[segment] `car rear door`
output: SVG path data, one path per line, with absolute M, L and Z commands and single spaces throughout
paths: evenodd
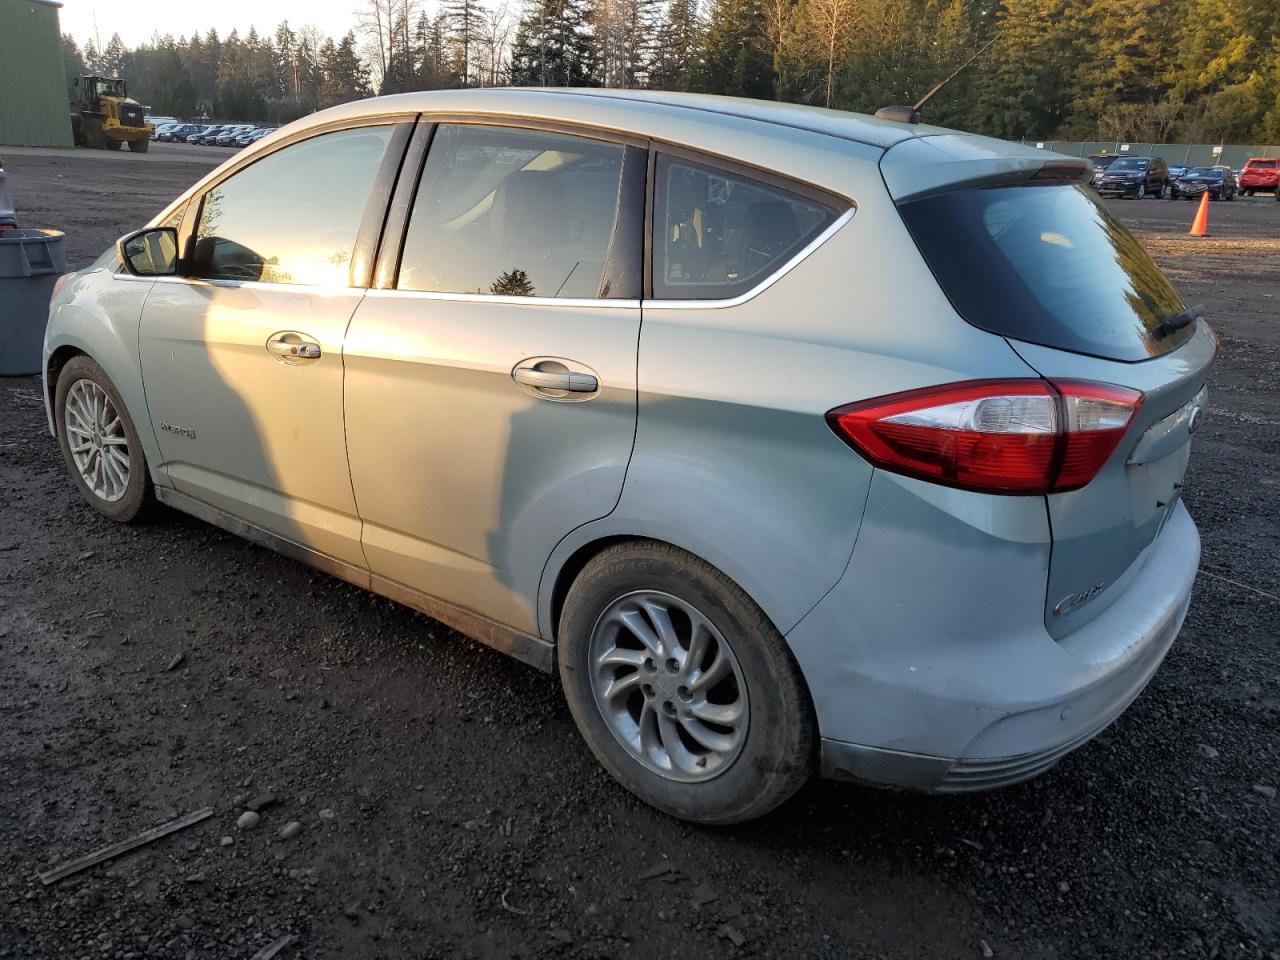
M 352 319 L 345 345 L 347 446 L 364 551 L 378 588 L 410 603 L 425 594 L 533 635 L 537 633 L 535 609 L 539 577 L 555 545 L 575 527 L 608 514 L 616 506 L 633 443 L 636 420 L 636 357 L 640 320 L 646 151 L 641 143 L 598 133 L 571 133 L 514 123 L 445 123 L 434 128 L 424 164 L 410 151 L 392 204 L 374 285 Z
M 252 161 L 212 185 L 195 205 L 182 276 L 158 279 L 142 312 L 140 350 L 148 406 L 162 452 L 164 471 L 175 489 L 302 546 L 353 565 L 364 566 L 343 434 L 343 337 L 352 314 L 362 298 L 394 176 L 410 135 L 411 122 L 389 120 L 314 132 Z

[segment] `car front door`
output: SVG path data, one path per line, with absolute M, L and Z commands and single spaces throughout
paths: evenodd
M 537 633 L 535 609 L 539 577 L 556 543 L 575 527 L 608 514 L 619 498 L 636 428 L 636 366 L 642 273 L 645 148 L 624 142 L 521 126 L 453 122 L 435 127 L 416 191 L 412 148 L 393 202 L 376 283 L 351 320 L 345 348 L 348 452 L 365 553 L 377 587 L 413 604 L 416 593 L 447 602 L 530 634 Z
M 158 280 L 144 307 L 141 328 L 141 356 L 149 413 L 161 447 L 164 470 L 173 488 L 291 541 L 350 564 L 364 566 L 343 434 L 343 336 L 364 291 L 374 244 L 411 124 L 390 122 L 326 132 L 289 144 L 241 168 L 211 187 L 192 208 L 196 221 L 180 277 Z

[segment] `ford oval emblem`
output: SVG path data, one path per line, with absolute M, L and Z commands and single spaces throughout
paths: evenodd
M 1189 435 L 1194 435 L 1198 430 L 1201 424 L 1203 417 L 1203 408 L 1197 405 L 1192 411 L 1189 418 L 1187 427 Z

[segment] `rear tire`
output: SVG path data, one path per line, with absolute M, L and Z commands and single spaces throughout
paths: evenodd
M 137 520 L 152 503 L 154 495 L 146 461 L 136 428 L 117 390 L 96 362 L 82 355 L 69 360 L 59 373 L 55 395 L 55 422 L 59 444 L 73 481 L 86 501 L 100 513 L 112 520 L 125 523 Z
M 107 139 L 104 144 L 108 150 L 115 151 L 119 151 L 122 147 L 122 141 L 111 139 Z
M 717 568 L 673 546 L 655 542 L 632 542 L 607 548 L 588 563 L 570 588 L 561 617 L 558 646 L 559 671 L 567 701 L 582 736 L 599 762 L 626 788 L 646 802 L 675 817 L 711 826 L 758 819 L 788 799 L 808 780 L 815 766 L 816 720 L 805 682 L 782 636 L 755 603 Z
M 149 140 L 147 139 L 129 141 L 129 148 L 131 152 L 146 153 L 149 148 Z

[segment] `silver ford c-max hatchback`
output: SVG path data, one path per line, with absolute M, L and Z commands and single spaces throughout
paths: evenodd
M 1179 492 L 1217 343 L 1130 235 L 1087 190 L 1088 163 L 938 128 L 778 104 L 646 92 L 477 90 L 410 94 L 342 105 L 279 130 L 221 166 L 89 268 L 64 277 L 51 305 L 44 364 L 49 421 L 81 494 L 106 517 L 128 522 L 157 499 L 409 605 L 560 677 L 572 713 L 594 755 L 631 791 L 671 814 L 708 824 L 749 820 L 780 804 L 813 773 L 945 793 L 987 788 L 1036 776 L 1105 727 L 1141 692 L 1171 645 L 1187 609 L 1200 547 Z

